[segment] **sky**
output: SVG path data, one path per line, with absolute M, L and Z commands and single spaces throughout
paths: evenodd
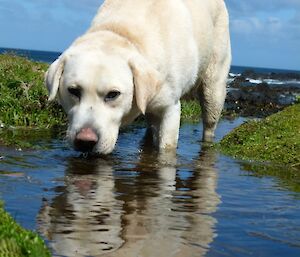
M 300 70 L 300 0 L 225 0 L 230 16 L 230 26 L 233 58 L 232 65 L 275 68 Z M 71 43 L 76 38 L 85 32 L 89 26 L 99 7 L 103 1 L 99 0 L 61 0 L 57 1 L 51 0 L 0 0 L 0 47 L 16 48 L 51 51 L 64 51 Z

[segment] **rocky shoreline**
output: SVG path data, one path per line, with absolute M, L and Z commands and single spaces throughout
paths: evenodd
M 275 72 L 267 73 L 258 73 L 252 70 L 247 70 L 240 74 L 229 73 L 227 95 L 225 105 L 225 109 L 227 113 L 235 113 L 242 116 L 247 116 L 264 117 L 283 109 L 285 107 L 299 101 L 300 91 L 300 73 L 273 73 Z

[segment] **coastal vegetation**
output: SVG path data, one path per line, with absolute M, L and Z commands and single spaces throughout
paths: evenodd
M 55 126 L 59 126 L 65 123 L 65 116 L 58 104 L 54 102 L 50 104 L 47 100 L 47 91 L 44 85 L 44 75 L 47 68 L 48 64 L 31 61 L 25 58 L 9 54 L 2 54 L 0 58 L 0 123 L 1 127 L 32 127 L 47 128 Z
M 19 225 L 15 221 L 8 213 L 4 211 L 3 207 L 3 203 L 0 202 L 0 256 L 3 257 L 50 257 L 51 255 L 44 242 L 39 236 L 39 235 L 31 231 L 26 230 Z
M 260 120 L 252 120 L 245 123 L 231 132 L 221 140 L 220 147 L 223 152 L 236 158 L 259 161 L 268 161 L 277 164 L 282 164 L 292 167 L 290 168 L 300 169 L 300 102 L 286 108 L 282 111 Z

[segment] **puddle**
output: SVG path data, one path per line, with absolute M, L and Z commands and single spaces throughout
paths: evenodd
M 185 256 L 300 256 L 300 195 L 298 182 L 288 177 L 274 176 L 264 172 L 265 166 L 252 166 L 219 154 L 211 150 L 201 150 L 200 139 L 202 133 L 199 124 L 182 124 L 177 156 L 158 156 L 150 150 L 139 145 L 146 130 L 141 127 L 133 127 L 121 133 L 116 151 L 105 159 L 87 159 L 79 157 L 77 153 L 71 150 L 61 138 L 41 140 L 36 143 L 41 146 L 41 150 L 23 151 L 0 149 L 0 197 L 6 202 L 6 208 L 18 222 L 27 228 L 36 230 L 44 237 L 54 256 L 132 256 L 152 257 Z M 241 123 L 242 119 L 231 121 L 224 120 L 220 122 L 217 133 L 217 139 L 221 138 L 233 128 Z

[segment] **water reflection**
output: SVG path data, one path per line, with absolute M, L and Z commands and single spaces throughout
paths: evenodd
M 14 149 L 0 147 L 0 187 L 0 196 L 9 212 L 22 225 L 29 229 L 36 230 L 37 226 L 35 219 L 39 210 L 39 229 L 46 237 L 56 256 L 159 256 L 205 256 L 209 257 L 224 256 L 300 256 L 300 215 L 299 174 L 295 171 L 289 171 L 284 168 L 261 164 L 234 160 L 228 157 L 205 150 L 198 154 L 199 144 L 195 139 L 200 137 L 202 132 L 197 125 L 182 124 L 177 155 L 157 156 L 147 141 L 141 148 L 139 144 L 146 129 L 136 126 L 122 134 L 114 155 L 105 160 L 99 159 L 69 158 L 77 155 L 61 140 L 46 140 L 42 137 L 38 143 L 44 150 L 15 151 Z M 217 131 L 217 139 L 221 137 L 242 121 L 232 123 L 222 120 Z M 222 197 L 222 204 L 217 194 L 216 190 Z
M 214 229 L 216 221 L 211 215 L 216 209 L 220 199 L 216 192 L 217 180 L 217 173 L 214 167 L 216 156 L 214 152 L 209 150 L 203 151 L 194 160 L 187 163 L 181 160 L 177 160 L 175 154 L 159 155 L 144 148 L 136 157 L 134 162 L 115 156 L 108 159 L 94 159 L 70 158 L 66 169 L 64 186 L 54 188 L 59 195 L 50 201 L 45 200 L 38 216 L 38 224 L 39 230 L 50 242 L 50 246 L 58 256 L 117 256 L 204 256 L 215 236 Z

